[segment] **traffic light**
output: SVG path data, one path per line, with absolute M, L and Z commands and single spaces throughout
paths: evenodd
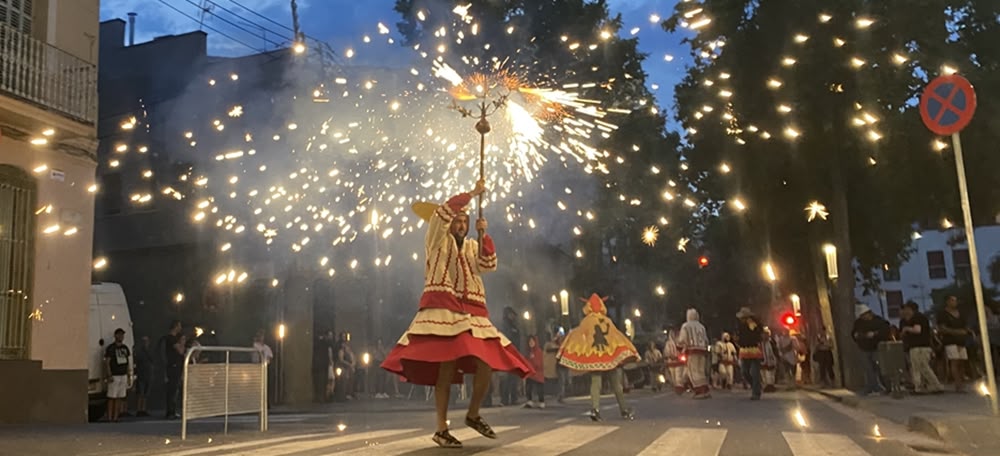
M 785 327 L 790 329 L 796 326 L 798 322 L 797 317 L 793 313 L 789 312 L 782 316 L 781 320 Z
M 699 257 L 698 262 L 700 268 L 706 268 L 709 264 L 709 260 L 707 256 L 703 255 Z

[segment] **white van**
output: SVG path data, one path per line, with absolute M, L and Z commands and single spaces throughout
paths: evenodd
M 114 332 L 118 327 L 125 330 L 124 342 L 131 350 L 134 346 L 134 338 L 131 317 L 125 296 L 120 285 L 113 283 L 93 283 L 91 287 L 89 310 L 88 375 L 89 415 L 91 422 L 101 418 L 106 410 L 106 385 L 103 380 L 104 372 L 103 358 L 107 345 L 114 341 Z

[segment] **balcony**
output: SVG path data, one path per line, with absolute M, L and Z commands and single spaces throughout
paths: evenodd
M 97 71 L 96 66 L 0 22 L 0 94 L 20 99 L 71 119 L 89 125 L 95 125 L 97 114 Z

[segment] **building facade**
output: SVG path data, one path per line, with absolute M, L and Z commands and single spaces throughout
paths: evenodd
M 963 229 L 958 227 L 946 230 L 927 230 L 914 235 L 911 258 L 897 268 L 886 268 L 878 272 L 881 282 L 879 290 L 866 292 L 860 288 L 856 294 L 858 299 L 867 304 L 876 312 L 893 322 L 898 322 L 900 307 L 909 300 L 917 303 L 923 312 L 929 312 L 944 303 L 935 302 L 935 290 L 967 287 L 972 280 L 969 252 Z M 980 273 L 985 295 L 988 299 L 1000 289 L 1000 240 L 1000 224 L 977 227 L 975 232 Z
M 87 418 L 88 311 L 92 249 L 96 154 L 97 82 L 99 0 L 0 0 L 0 373 L 0 423 L 83 423 Z

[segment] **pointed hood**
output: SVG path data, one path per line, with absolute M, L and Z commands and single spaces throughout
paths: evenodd
M 595 293 L 586 302 L 586 304 L 583 310 L 584 315 L 588 315 L 592 313 L 596 313 L 604 315 L 607 315 L 607 310 L 603 300 L 600 296 Z

